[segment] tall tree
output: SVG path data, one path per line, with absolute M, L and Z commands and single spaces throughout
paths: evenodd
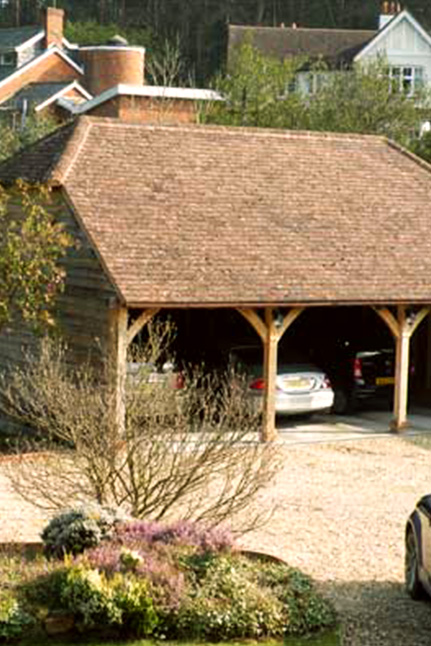
M 19 318 L 36 327 L 43 327 L 53 323 L 51 312 L 56 296 L 63 284 L 63 270 L 59 263 L 71 244 L 71 239 L 62 226 L 55 221 L 46 207 L 49 197 L 48 192 L 41 188 L 32 188 L 20 181 L 11 189 L 7 191 L 0 186 L 0 331 L 7 325 Z

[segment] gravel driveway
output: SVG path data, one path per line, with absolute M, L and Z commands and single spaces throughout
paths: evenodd
M 431 646 L 431 602 L 412 602 L 403 590 L 403 537 L 405 522 L 419 497 L 431 490 L 431 452 L 415 446 L 396 436 L 387 436 L 382 438 L 329 444 L 310 444 L 283 448 L 284 468 L 272 490 L 265 494 L 267 501 L 278 501 L 278 509 L 270 524 L 245 539 L 247 546 L 277 554 L 314 577 L 323 592 L 334 601 L 342 622 L 343 645 L 370 646 Z
M 421 495 L 431 491 L 431 452 L 411 444 L 397 436 L 386 436 L 357 441 L 280 446 L 285 466 L 273 487 L 262 496 L 259 504 L 266 505 L 276 502 L 278 507 L 270 523 L 242 539 L 245 546 L 274 553 L 313 576 L 324 594 L 334 601 L 342 622 L 343 645 L 370 646 L 431 646 L 431 604 L 410 601 L 403 589 L 403 535 L 406 518 Z M 45 520 L 44 516 L 19 500 L 9 487 L 0 460 L 0 541 L 36 540 Z

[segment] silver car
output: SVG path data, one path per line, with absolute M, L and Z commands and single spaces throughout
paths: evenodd
M 320 369 L 310 363 L 286 362 L 279 362 L 276 379 L 276 395 L 275 402 L 276 412 L 283 415 L 289 415 L 310 414 L 316 412 L 329 411 L 333 405 L 334 399 L 334 393 L 327 375 Z M 248 394 L 258 409 L 262 408 L 265 383 L 263 376 L 263 348 L 256 346 L 243 346 L 232 349 L 230 354 L 231 362 L 234 369 L 246 374 L 248 383 Z
M 405 586 L 408 593 L 413 599 L 420 599 L 424 597 L 426 593 L 431 596 L 431 495 L 426 495 L 420 499 L 407 522 L 405 536 Z

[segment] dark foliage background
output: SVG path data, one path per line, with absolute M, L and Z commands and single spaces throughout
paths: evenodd
M 196 82 L 203 83 L 222 66 L 226 47 L 226 26 L 228 22 L 236 24 L 289 25 L 294 22 L 301 27 L 317 27 L 371 29 L 376 28 L 380 9 L 380 0 L 4 0 L 0 5 L 0 25 L 23 25 L 38 22 L 41 8 L 48 3 L 66 9 L 68 21 L 82 23 L 94 21 L 102 25 L 117 25 L 119 32 L 133 26 L 135 33 L 141 29 L 145 30 L 148 47 L 158 49 L 166 39 L 180 43 L 181 50 L 188 67 L 188 73 L 196 78 Z M 407 7 L 425 27 L 431 29 L 431 2 L 427 0 L 409 0 Z

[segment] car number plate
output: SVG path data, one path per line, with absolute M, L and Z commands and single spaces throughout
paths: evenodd
M 310 380 L 305 378 L 295 377 L 285 377 L 283 380 L 283 384 L 284 388 L 289 389 L 300 389 L 302 390 L 310 388 Z
M 376 379 L 376 385 L 378 386 L 389 385 L 393 385 L 395 382 L 395 378 L 393 377 L 379 377 L 377 378 Z

